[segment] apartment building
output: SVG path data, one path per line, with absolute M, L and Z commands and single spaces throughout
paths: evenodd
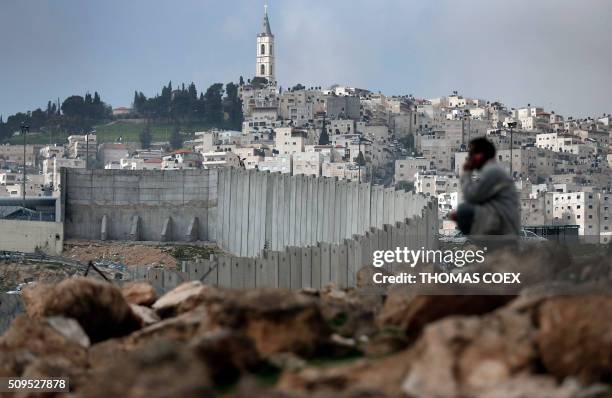
M 409 157 L 405 159 L 399 159 L 395 161 L 395 168 L 394 179 L 396 183 L 401 181 L 405 181 L 414 182 L 416 173 L 421 173 L 432 170 L 435 167 L 430 160 L 426 159 L 423 157 Z

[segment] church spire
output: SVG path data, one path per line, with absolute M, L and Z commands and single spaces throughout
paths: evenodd
M 272 36 L 268 15 L 268 6 L 267 1 L 264 6 L 264 12 L 263 27 L 262 34 L 269 36 Z

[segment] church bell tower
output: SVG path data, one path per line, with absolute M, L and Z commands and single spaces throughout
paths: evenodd
M 264 78 L 268 80 L 269 84 L 275 84 L 275 55 L 274 36 L 271 31 L 268 14 L 268 7 L 266 3 L 264 7 L 264 14 L 262 32 L 257 35 L 257 53 L 256 72 L 255 76 Z

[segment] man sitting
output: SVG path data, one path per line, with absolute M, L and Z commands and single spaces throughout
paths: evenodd
M 502 166 L 495 161 L 496 150 L 494 145 L 485 138 L 476 138 L 470 142 L 468 157 L 463 167 L 464 171 L 461 181 L 464 203 L 458 206 L 457 212 L 451 214 L 451 219 L 457 222 L 459 230 L 466 235 L 476 235 L 480 236 L 497 235 L 518 236 L 520 228 L 520 206 L 519 197 L 511 177 Z M 473 172 L 478 171 L 478 178 L 474 179 Z

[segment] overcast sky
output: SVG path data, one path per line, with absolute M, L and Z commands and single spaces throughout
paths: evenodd
M 421 0 L 271 0 L 270 15 L 272 30 L 276 37 L 278 79 L 283 88 L 297 84 L 327 86 L 336 83 L 359 87 L 390 94 L 410 94 L 426 98 L 446 95 L 455 89 L 467 96 L 501 101 L 512 107 L 538 105 L 565 115 L 586 116 L 612 112 L 612 0 Z M 154 96 L 170 79 L 174 83 L 195 82 L 199 90 L 215 82 L 237 81 L 239 76 L 252 77 L 255 71 L 255 36 L 261 29 L 264 0 L 0 0 L 0 114 L 6 115 L 46 105 L 47 100 L 97 90 L 105 101 L 115 106 L 129 106 L 135 89 Z

